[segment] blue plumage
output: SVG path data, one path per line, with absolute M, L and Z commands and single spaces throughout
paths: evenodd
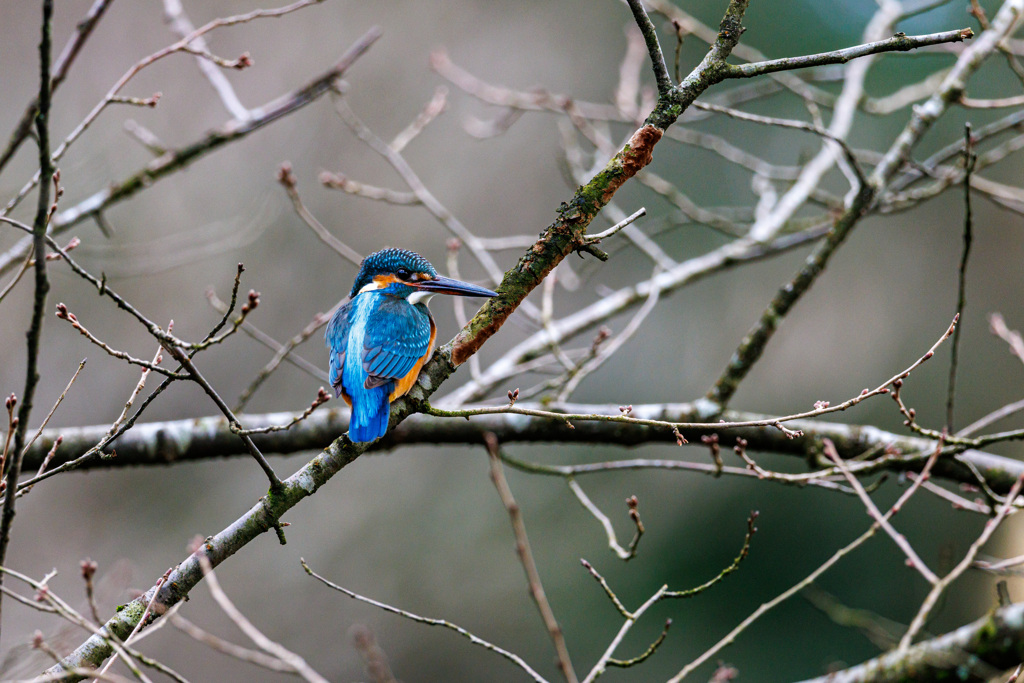
M 413 252 L 397 249 L 386 249 L 370 255 L 364 259 L 347 303 L 338 309 L 326 327 L 325 342 L 330 351 L 329 376 L 336 395 L 344 398 L 352 407 L 348 437 L 354 442 L 368 442 L 383 436 L 387 429 L 391 402 L 408 392 L 433 348 L 436 329 L 425 303 L 409 301 L 410 295 L 421 291 L 428 296 L 437 292 L 467 296 L 497 296 L 496 292 L 441 276 L 427 260 Z

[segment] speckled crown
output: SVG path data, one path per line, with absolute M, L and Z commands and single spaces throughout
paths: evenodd
M 349 297 L 355 297 L 363 287 L 370 283 L 375 276 L 383 274 L 394 273 L 400 268 L 404 267 L 411 273 L 427 273 L 432 276 L 438 275 L 436 269 L 422 256 L 412 251 L 396 248 L 386 248 L 371 254 L 364 258 Z

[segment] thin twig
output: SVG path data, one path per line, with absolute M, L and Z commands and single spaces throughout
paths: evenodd
M 290 200 L 296 213 L 321 241 L 328 246 L 344 259 L 358 267 L 362 260 L 362 256 L 331 233 L 309 210 L 303 202 L 297 188 L 298 183 L 289 162 L 283 162 L 279 168 L 277 176 L 279 182 L 285 190 Z
M 169 344 L 164 346 L 171 354 L 185 369 L 193 381 L 200 385 L 229 421 L 230 424 L 238 425 L 238 420 L 234 413 L 200 372 L 181 348 Z M 248 435 L 239 433 L 239 438 L 243 441 L 252 456 L 267 476 L 272 491 L 279 491 L 283 486 L 282 482 L 259 449 Z
M 830 64 L 846 63 L 851 60 L 866 56 L 895 51 L 907 51 L 938 44 L 960 42 L 973 38 L 975 34 L 969 27 L 955 30 L 916 36 L 908 36 L 901 33 L 888 39 L 823 53 L 737 65 L 729 65 L 727 78 L 746 78 L 780 71 L 799 69 Z
M 751 511 L 747 520 L 747 529 L 741 549 L 733 561 L 713 578 L 694 588 L 676 591 L 665 591 L 664 598 L 689 598 L 701 594 L 720 582 L 729 575 L 735 572 L 748 555 L 752 539 L 757 530 L 755 523 L 760 513 L 756 511 Z
M 80 323 L 75 315 L 67 309 L 65 304 L 59 303 L 56 308 L 56 317 L 69 322 L 72 327 L 94 344 L 113 357 L 158 373 L 172 379 L 187 379 L 187 375 L 168 370 L 146 360 L 133 357 L 129 353 L 113 348 L 98 338 Z
M 857 493 L 869 514 L 893 540 L 905 555 L 909 565 L 918 571 L 933 586 L 939 582 L 939 578 L 927 566 L 913 548 L 904 535 L 897 532 L 888 520 L 877 507 L 857 478 L 850 471 L 845 462 L 838 454 L 832 441 L 827 439 L 824 442 L 824 449 L 826 454 L 837 466 Z M 940 440 L 939 449 L 944 444 Z
M 665 60 L 655 28 L 644 8 L 642 0 L 626 0 L 637 24 L 644 37 L 648 50 L 660 94 L 666 94 L 674 86 L 669 75 Z
M 646 208 L 642 207 L 635 212 L 617 223 L 610 228 L 602 232 L 586 236 L 586 242 L 595 244 L 615 234 L 621 230 L 647 214 Z
M 963 244 L 958 271 L 957 315 L 962 321 L 965 304 L 966 270 L 973 237 L 973 222 L 971 202 L 971 175 L 978 156 L 973 152 L 972 127 L 968 122 L 965 126 L 964 161 L 965 170 L 964 183 L 964 211 Z M 953 434 L 957 371 L 959 357 L 961 329 L 959 325 L 953 335 L 946 404 L 946 431 Z
M 668 586 L 663 585 L 638 608 L 633 612 L 629 614 L 621 627 L 586 677 L 582 683 L 591 683 L 604 673 L 608 666 L 622 666 L 621 662 L 613 659 L 615 651 L 635 623 L 648 609 L 661 600 Z M 649 650 L 650 653 L 664 639 L 660 637 Z
M 684 667 L 673 677 L 669 679 L 669 683 L 677 683 L 734 641 L 736 637 L 767 612 L 800 592 L 838 562 L 873 536 L 881 526 L 876 520 L 869 529 L 835 553 L 798 583 L 759 607 L 717 643 Z M 884 516 L 889 517 L 898 509 L 903 506 L 918 489 L 922 481 L 926 479 L 939 455 L 939 449 L 936 449 L 929 458 L 919 478 L 912 483 Z
M 307 574 L 316 579 L 325 585 L 354 599 L 374 606 L 386 611 L 419 623 L 447 628 L 461 635 L 474 644 L 496 653 L 517 665 L 537 683 L 548 683 L 545 679 L 525 662 L 520 656 L 484 640 L 461 627 L 446 620 L 423 617 L 376 600 L 358 594 L 330 581 L 313 571 L 306 563 L 304 559 L 299 559 Z
M 30 447 L 41 434 L 72 386 L 86 364 L 87 359 L 83 359 L 79 364 L 75 372 L 47 415 L 44 419 L 36 432 L 27 442 L 23 450 L 26 453 Z
M 847 163 L 856 177 L 857 184 L 853 189 L 858 190 L 867 184 L 867 179 L 854 153 L 845 140 L 816 124 L 797 120 L 751 114 L 731 108 L 709 103 L 695 102 L 694 106 L 699 109 L 720 113 L 735 119 L 772 126 L 802 130 L 813 133 L 830 141 L 839 146 Z
M 170 616 L 170 623 L 175 627 L 193 639 L 206 645 L 235 659 L 255 665 L 273 671 L 283 673 L 289 673 L 293 671 L 292 667 L 279 659 L 259 651 L 240 646 L 225 640 L 207 632 L 178 614 Z
M 835 405 L 825 404 L 808 411 L 775 418 L 738 422 L 674 422 L 663 420 L 639 418 L 622 413 L 614 414 L 563 413 L 550 410 L 529 408 L 513 405 L 447 410 L 428 406 L 424 412 L 432 416 L 465 418 L 470 416 L 507 413 L 554 419 L 568 424 L 578 420 L 617 422 L 676 430 L 717 431 L 736 428 L 757 427 L 773 427 L 785 433 L 784 423 L 846 410 L 869 398 L 890 393 L 890 388 L 907 377 L 922 364 L 933 357 L 938 346 L 951 336 L 957 322 L 955 318 L 945 332 L 924 355 L 901 372 L 893 376 L 872 390 L 866 389 L 857 396 Z M 979 448 L 983 440 L 960 440 L 950 439 L 949 443 L 960 443 Z M 799 436 L 796 431 L 787 436 Z
M 221 587 L 209 559 L 200 551 L 198 558 L 203 570 L 211 595 L 228 618 L 260 649 L 287 664 L 294 673 L 310 683 L 329 683 L 326 679 L 318 673 L 299 655 L 289 650 L 279 643 L 270 639 L 251 623 L 233 603 Z
M 580 558 L 581 563 L 588 572 L 592 575 L 602 588 L 613 604 L 622 616 L 628 619 L 635 615 L 626 609 L 618 597 L 611 588 L 604 577 L 594 568 L 592 564 L 585 559 Z
M 988 519 L 981 534 L 971 545 L 959 563 L 945 576 L 934 585 L 920 607 L 918 612 L 900 641 L 898 649 L 904 653 L 911 645 L 914 638 L 926 624 L 934 607 L 948 586 L 963 574 L 971 566 L 980 550 L 1010 512 L 1017 512 L 1016 500 L 1024 483 L 1024 474 L 1017 480 L 1007 496 L 1005 503 L 1001 505 L 995 517 Z
M 496 438 L 491 434 L 487 434 L 485 440 L 491 464 L 491 478 L 510 517 L 516 539 L 516 549 L 527 576 L 531 596 L 535 602 L 554 645 L 558 660 L 558 665 L 567 683 L 576 683 L 577 678 L 571 662 L 562 631 L 547 599 L 532 553 L 520 509 L 514 498 L 505 478 L 499 454 L 499 446 Z
M 99 611 L 96 603 L 95 594 L 95 588 L 93 578 L 98 568 L 98 564 L 94 561 L 88 558 L 80 563 L 82 576 L 85 583 L 85 592 L 91 615 L 95 624 L 99 625 L 104 622 L 99 616 Z
M 152 610 L 157 594 L 155 591 L 154 595 L 147 605 L 142 616 L 134 629 L 125 640 L 125 645 L 129 644 L 147 622 L 152 612 Z M 113 656 L 99 669 L 99 674 L 105 674 L 113 665 L 118 659 L 119 653 L 115 652 Z M 172 570 L 169 568 L 158 580 L 156 584 L 158 588 L 165 582 Z
M 644 531 L 644 527 L 638 514 L 633 514 L 636 509 L 636 498 L 632 497 L 629 502 L 631 514 L 636 530 L 633 540 L 629 543 L 628 548 L 623 548 L 618 542 L 614 528 L 609 518 L 596 506 L 579 485 L 573 477 L 567 477 L 567 484 L 584 508 L 594 516 L 604 529 L 608 540 L 609 547 L 621 560 L 628 561 L 636 556 L 638 543 Z
M 239 427 L 231 430 L 238 435 L 248 436 L 254 434 L 262 434 L 279 431 L 286 431 L 307 418 L 321 405 L 330 400 L 330 395 L 320 386 L 317 397 L 305 411 L 295 416 L 292 420 L 285 424 L 281 425 L 271 425 L 258 428 L 246 429 Z

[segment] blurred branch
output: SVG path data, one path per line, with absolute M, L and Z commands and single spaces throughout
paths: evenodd
M 197 40 L 214 29 L 242 24 L 264 17 L 279 17 L 323 0 L 298 0 L 291 4 L 277 8 L 252 10 L 246 13 L 214 19 L 179 41 L 139 60 L 122 75 L 103 97 L 65 138 L 52 154 L 52 162 L 57 163 L 70 147 L 92 124 L 111 103 L 126 103 L 141 106 L 154 107 L 161 96 L 159 91 L 149 98 L 132 98 L 118 95 L 122 88 L 141 71 L 156 62 L 178 52 L 189 53 L 201 56 L 224 68 L 242 69 L 251 66 L 252 62 L 247 53 L 234 60 L 226 60 L 191 46 L 192 41 Z M 3 210 L 4 214 L 9 213 L 43 177 L 37 173 L 7 204 Z
M 70 68 L 94 29 L 114 0 L 95 0 L 83 19 L 76 24 L 75 32 L 66 44 L 53 67 L 50 82 L 50 92 L 54 93 L 65 79 Z M 30 102 L 11 135 L 6 147 L 0 155 L 0 173 L 14 155 L 21 144 L 30 134 L 40 102 L 41 97 L 37 96 Z
M 375 134 L 354 112 L 343 97 L 336 97 L 335 104 L 338 114 L 353 133 L 371 149 L 387 161 L 409 187 L 418 202 L 469 249 L 494 283 L 500 283 L 502 279 L 502 270 L 489 252 L 481 246 L 478 239 L 451 211 L 446 208 L 426 186 L 400 152 L 401 146 L 393 146 L 386 143 Z M 323 174 L 320 181 L 329 186 L 343 186 L 336 174 Z M 396 203 L 405 203 L 403 200 Z
M 446 620 L 423 617 L 364 596 L 358 594 L 330 581 L 313 571 L 302 558 L 300 561 L 307 574 L 329 587 L 354 599 L 377 607 L 385 611 L 393 613 L 416 622 L 443 627 L 452 630 L 466 638 L 474 644 L 501 655 L 518 666 L 537 683 L 547 683 L 547 681 L 535 671 L 519 656 L 495 645 Z
M 637 548 L 645 529 L 638 512 L 638 502 L 636 496 L 631 496 L 627 501 L 630 518 L 634 525 L 635 531 L 633 538 L 628 544 L 628 548 L 623 548 L 617 539 L 614 527 L 608 517 L 591 500 L 571 475 L 567 480 L 567 484 L 582 505 L 601 525 L 607 537 L 609 547 L 621 560 L 628 561 L 636 556 Z
M 825 239 L 817 248 L 797 275 L 780 289 L 764 311 L 760 320 L 743 340 L 726 369 L 708 392 L 707 399 L 712 405 L 724 407 L 732 397 L 740 383 L 758 360 L 781 322 L 796 303 L 825 269 L 831 257 L 875 201 L 880 193 L 902 166 L 924 134 L 963 92 L 968 79 L 1016 25 L 1024 4 L 1018 0 L 1004 4 L 988 30 L 964 50 L 936 93 L 924 104 L 916 109 L 912 117 L 873 172 L 868 185 L 861 188 Z
M 665 295 L 690 284 L 700 281 L 711 274 L 787 252 L 820 238 L 826 231 L 827 226 L 819 226 L 763 244 L 748 238 L 741 238 L 683 262 L 671 269 L 657 274 L 654 278 L 629 285 L 603 296 L 597 301 L 553 322 L 551 328 L 554 334 L 543 328 L 517 344 L 500 358 L 490 363 L 484 370 L 479 380 L 467 382 L 435 402 L 441 406 L 459 405 L 484 398 L 494 388 L 518 374 L 520 365 L 537 357 L 548 349 L 552 341 L 563 341 L 594 328 L 620 313 L 647 300 L 652 290 L 658 288 Z
M 555 649 L 559 668 L 568 683 L 577 683 L 577 678 L 566 645 L 563 632 L 554 614 L 543 587 L 538 569 L 534 560 L 521 510 L 513 495 L 505 477 L 498 451 L 499 445 L 497 437 L 492 434 L 485 434 L 484 439 L 490 460 L 490 476 L 502 502 L 510 517 L 516 541 L 516 550 L 527 577 L 529 592 L 539 611 Z
M 1024 637 L 1024 603 L 1017 603 L 993 611 L 980 619 L 949 633 L 919 643 L 904 651 L 896 650 L 848 669 L 833 672 L 805 683 L 895 683 L 899 681 L 926 681 L 946 679 L 968 681 L 988 681 L 995 672 L 1009 670 L 1020 663 L 1019 644 Z
M 811 585 L 823 574 L 841 559 L 862 545 L 874 535 L 881 526 L 880 521 L 876 521 L 864 533 L 836 552 L 803 579 L 776 597 L 764 603 L 714 645 L 688 664 L 669 680 L 669 683 L 677 683 L 724 648 L 734 642 L 736 637 L 766 613 Z M 940 449 L 935 449 L 929 457 L 922 471 L 922 476 L 915 480 L 901 495 L 882 518 L 887 520 L 903 507 L 916 492 L 938 459 Z
M 904 535 L 897 532 L 888 520 L 881 512 L 859 481 L 850 471 L 845 462 L 837 453 L 834 445 L 827 438 L 824 442 L 826 455 L 838 466 L 864 505 L 868 513 L 891 538 L 905 555 L 907 564 L 915 569 L 933 586 L 939 583 L 939 578 L 927 566 L 910 544 Z M 942 445 L 940 441 L 938 449 L 941 450 Z
M 242 139 L 262 127 L 295 111 L 316 100 L 331 88 L 334 83 L 381 35 L 380 28 L 373 27 L 357 40 L 333 67 L 302 87 L 250 111 L 250 116 L 246 121 L 232 120 L 187 146 L 170 150 L 135 173 L 120 181 L 111 183 L 98 193 L 53 216 L 51 234 L 56 235 L 149 187 L 158 180 L 183 169 L 198 159 L 226 144 Z M 24 239 L 0 256 L 0 275 L 8 271 L 17 261 L 24 258 L 30 247 L 30 240 Z
M 295 212 L 300 218 L 316 235 L 323 242 L 344 259 L 358 267 L 363 257 L 331 233 L 309 210 L 304 204 L 298 191 L 298 184 L 289 162 L 283 162 L 279 168 L 277 178 L 291 201 Z
M 284 673 L 292 672 L 293 668 L 281 659 L 266 654 L 260 651 L 243 647 L 220 638 L 204 630 L 177 614 L 170 614 L 169 618 L 172 625 L 183 633 L 215 650 L 228 656 L 275 672 Z
M 853 608 L 843 604 L 833 595 L 829 593 L 816 584 L 811 584 L 804 589 L 801 596 L 837 625 L 858 630 L 881 651 L 887 651 L 893 648 L 898 641 L 900 632 L 905 629 L 905 625 L 895 622 L 869 610 Z
M 1011 354 L 1015 356 L 1022 362 L 1024 362 L 1024 336 L 1018 331 L 1009 329 L 1002 314 L 997 311 L 989 315 L 990 328 L 991 332 L 1007 343 Z
M 213 598 L 224 613 L 259 649 L 287 665 L 289 672 L 310 683 L 328 683 L 326 679 L 318 673 L 300 656 L 265 635 L 249 621 L 230 599 L 221 587 L 218 580 L 207 559 L 199 554 L 207 585 Z
M 439 420 L 423 415 L 412 415 L 373 446 L 375 453 L 413 444 L 481 444 L 484 432 L 494 432 L 503 444 L 551 442 L 632 446 L 647 444 L 676 445 L 676 438 L 669 430 L 656 430 L 638 423 L 588 421 L 575 423 L 573 430 L 547 418 L 510 414 L 490 414 L 467 420 Z M 892 433 L 869 425 L 824 422 L 819 420 L 793 420 L 788 426 L 803 435 L 791 438 L 774 428 L 756 427 L 730 429 L 729 435 L 747 440 L 749 450 L 816 459 L 823 453 L 824 439 L 830 439 L 843 459 L 848 461 L 869 452 L 890 451 L 884 458 L 848 464 L 858 473 L 885 471 L 919 471 L 924 461 L 919 454 L 932 451 L 934 440 Z M 219 415 L 206 417 L 138 424 L 116 440 L 116 456 L 87 462 L 87 468 L 161 465 L 243 455 L 248 452 Z M 252 438 L 263 453 L 282 455 L 323 448 L 347 430 L 348 410 L 322 408 L 286 432 L 253 433 Z M 934 473 L 951 481 L 976 485 L 977 478 L 967 465 L 973 466 L 996 492 L 1005 494 L 1024 469 L 1021 461 L 972 449 L 947 445 Z M 47 429 L 26 453 L 25 467 L 38 467 L 58 437 L 64 439 L 53 465 L 72 461 L 93 447 L 107 433 L 109 425 Z M 696 421 L 700 414 L 695 404 L 650 404 L 633 406 L 630 414 L 638 418 L 677 423 Z M 577 466 L 564 474 L 582 474 L 631 468 L 678 466 L 681 462 L 669 459 L 626 460 L 602 467 L 600 462 Z M 297 416 L 291 412 L 241 416 L 242 427 L 258 430 L 292 421 Z M 618 411 L 614 406 L 587 404 L 545 405 L 545 409 L 587 414 Z M 719 417 L 734 422 L 764 421 L 767 416 L 728 410 Z M 709 430 L 693 431 L 680 430 L 688 441 L 699 443 L 699 436 Z M 520 403 L 521 407 L 542 408 L 539 404 Z M 700 462 L 711 475 L 715 466 Z
M 227 110 L 237 121 L 245 121 L 251 115 L 238 98 L 222 70 L 210 61 L 201 56 L 197 55 L 196 60 L 198 67 L 219 97 Z M 180 38 L 185 39 L 196 33 L 196 29 L 185 13 L 180 0 L 163 0 L 165 19 Z M 203 52 L 208 52 L 207 42 L 200 34 L 189 42 L 188 46 Z
M 283 345 L 248 321 L 243 321 L 240 330 L 256 341 L 274 352 L 274 358 L 260 371 L 240 398 L 236 410 L 241 411 L 253 392 L 282 362 L 286 362 L 301 370 L 318 381 L 325 382 L 329 379 L 325 370 L 290 352 L 309 338 L 329 321 L 334 312 L 346 299 L 343 299 L 325 313 L 316 314 L 306 328 Z M 213 308 L 227 315 L 231 309 L 227 304 L 220 300 L 212 290 L 207 290 L 207 298 Z
M 945 576 L 932 587 L 907 630 L 899 642 L 898 651 L 906 652 L 919 632 L 924 628 L 939 600 L 947 588 L 971 566 L 980 550 L 1008 515 L 1019 510 L 1016 500 L 1024 483 L 1024 474 L 1022 474 L 1011 488 L 1004 503 L 999 507 L 997 514 L 986 522 L 982 532 L 970 546 L 961 561 Z

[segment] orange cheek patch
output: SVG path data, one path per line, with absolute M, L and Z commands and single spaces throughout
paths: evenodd
M 385 274 L 383 275 L 378 275 L 373 278 L 379 289 L 383 289 L 387 287 L 392 284 L 396 283 L 400 281 L 397 277 L 389 274 Z

